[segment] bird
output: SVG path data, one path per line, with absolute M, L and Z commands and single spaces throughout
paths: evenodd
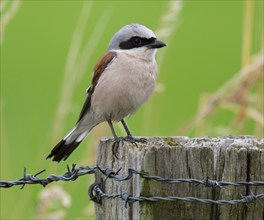
M 146 141 L 142 138 L 137 138 L 133 137 L 125 121 L 126 117 L 131 115 L 137 111 L 139 107 L 149 99 L 154 89 L 157 76 L 157 64 L 155 58 L 156 50 L 167 45 L 157 38 L 153 31 L 142 24 L 133 23 L 124 26 L 114 34 L 111 39 L 107 50 L 94 66 L 91 84 L 86 91 L 86 99 L 84 103 L 77 122 L 74 127 L 52 150 L 46 159 L 52 158 L 53 161 L 59 162 L 62 160 L 66 160 L 85 138 L 94 127 L 103 122 L 107 122 L 113 135 L 115 143 L 122 141 L 127 141 L 133 143 Z M 113 122 L 121 122 L 126 132 L 127 137 L 118 137 L 113 126 Z

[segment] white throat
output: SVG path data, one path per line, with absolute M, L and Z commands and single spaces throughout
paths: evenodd
M 155 56 L 157 49 L 149 49 L 145 47 L 138 47 L 140 48 L 135 48 L 127 50 L 119 50 L 119 52 L 125 53 L 131 56 L 148 61 L 152 61 L 155 60 Z

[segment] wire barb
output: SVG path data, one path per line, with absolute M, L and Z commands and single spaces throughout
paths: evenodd
M 223 188 L 219 183 L 218 181 L 209 179 L 209 177 L 208 177 L 203 181 L 203 185 L 205 185 L 207 187 L 219 188 Z

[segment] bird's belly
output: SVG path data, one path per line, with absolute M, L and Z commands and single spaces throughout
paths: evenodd
M 133 71 L 128 74 L 118 75 L 114 73 L 111 77 L 106 74 L 100 78 L 100 81 L 97 85 L 94 92 L 92 100 L 92 106 L 95 111 L 100 115 L 104 117 L 108 117 L 114 121 L 120 121 L 125 117 L 132 114 L 150 97 L 155 86 L 156 72 L 154 75 L 152 71 L 140 73 L 142 72 L 133 72 Z
M 144 88 L 139 87 L 134 84 L 132 84 L 125 86 L 118 92 L 121 96 L 118 95 L 114 97 L 114 103 L 116 104 L 111 104 L 107 106 L 110 111 L 109 110 L 110 116 L 110 118 L 115 121 L 119 121 L 125 117 L 132 114 L 144 103 L 148 100 L 152 93 L 155 84 L 153 82 L 153 85 L 149 85 Z

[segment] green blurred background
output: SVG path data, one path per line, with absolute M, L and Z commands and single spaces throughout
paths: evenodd
M 41 177 L 54 173 L 65 173 L 67 164 L 92 165 L 96 164 L 96 146 L 100 137 L 111 135 L 109 128 L 104 124 L 97 127 L 67 161 L 58 164 L 45 159 L 52 148 L 74 125 L 85 98 L 85 91 L 90 83 L 93 66 L 99 57 L 104 53 L 113 34 L 123 26 L 129 23 L 141 23 L 152 29 L 160 39 L 167 43 L 167 47 L 157 52 L 159 71 L 157 87 L 151 99 L 134 115 L 127 120 L 133 134 L 137 136 L 206 135 L 230 135 L 245 134 L 263 136 L 262 116 L 263 112 L 263 71 L 257 81 L 260 82 L 248 87 L 246 93 L 250 104 L 258 113 L 254 120 L 246 115 L 240 116 L 240 103 L 236 103 L 238 108 L 226 110 L 222 105 L 213 106 L 214 110 L 198 123 L 195 116 L 206 102 L 207 98 L 222 87 L 244 67 L 251 64 L 252 57 L 263 50 L 263 1 L 53 1 L 11 1 L 1 0 L 1 174 L 0 179 L 9 180 L 21 178 L 25 166 L 28 173 L 35 173 L 44 168 L 48 170 Z M 44 189 L 38 185 L 27 186 L 22 190 L 18 187 L 7 189 L 1 189 L 1 200 L 0 219 L 69 219 L 82 219 L 93 218 L 93 205 L 87 195 L 88 186 L 93 182 L 93 176 L 79 178 L 76 182 L 58 183 L 51 184 Z M 123 135 L 124 131 L 117 125 L 118 134 Z M 232 92 L 232 87 L 226 93 Z M 233 87 L 240 83 L 236 82 Z

